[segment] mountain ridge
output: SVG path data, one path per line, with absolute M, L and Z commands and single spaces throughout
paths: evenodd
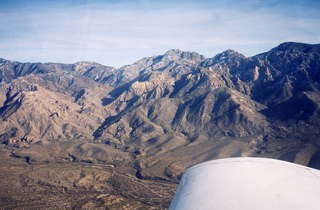
M 143 58 L 130 65 L 114 68 L 91 62 L 78 62 L 74 64 L 61 64 L 21 63 L 0 60 L 0 148 L 4 163 L 18 164 L 22 172 L 36 165 L 55 165 L 59 168 L 62 164 L 73 165 L 86 164 L 86 167 L 105 168 L 97 173 L 104 177 L 107 170 L 117 175 L 106 178 L 108 185 L 102 185 L 97 178 L 93 179 L 89 172 L 83 172 L 88 178 L 88 188 L 78 188 L 79 183 L 74 180 L 62 185 L 67 189 L 78 193 L 80 189 L 93 193 L 108 193 L 132 203 L 133 196 L 138 202 L 131 205 L 166 207 L 169 203 L 172 190 L 186 168 L 207 160 L 230 157 L 250 156 L 275 158 L 314 167 L 320 169 L 320 143 L 317 137 L 320 132 L 320 44 L 283 43 L 267 52 L 249 57 L 232 50 L 227 50 L 209 59 L 195 52 L 187 52 L 176 49 L 169 50 L 162 55 Z M 28 178 L 37 183 L 41 180 L 57 187 L 56 181 L 46 181 L 45 175 L 37 174 L 36 178 Z M 149 190 L 141 185 L 150 186 L 155 190 L 159 186 L 164 194 L 143 194 Z M 130 185 L 143 188 L 136 196 Z M 39 184 L 34 185 L 44 190 Z M 6 169 L 9 174 L 14 172 Z M 90 198 L 96 204 L 97 200 Z

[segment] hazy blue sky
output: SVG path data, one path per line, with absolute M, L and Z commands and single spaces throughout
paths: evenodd
M 84 60 L 97 62 L 108 65 L 119 66 L 131 63 L 140 58 L 153 55 L 162 54 L 168 49 L 177 48 L 184 50 L 195 51 L 210 57 L 226 49 L 233 49 L 249 56 L 268 50 L 282 42 L 291 41 L 313 43 L 320 43 L 320 1 L 316 0 L 211 0 L 168 0 L 163 1 L 146 0 L 0 0 L 0 57 L 13 60 L 24 61 L 57 62 L 71 63 Z

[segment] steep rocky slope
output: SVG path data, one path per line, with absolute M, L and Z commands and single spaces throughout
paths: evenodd
M 35 187 L 41 198 L 41 192 L 47 192 L 50 187 L 58 192 L 71 194 L 73 199 L 60 201 L 56 196 L 54 203 L 60 207 L 64 201 L 66 205 L 82 208 L 93 206 L 102 208 L 114 199 L 114 208 L 151 208 L 156 207 L 163 208 L 168 205 L 175 185 L 186 168 L 203 161 L 218 158 L 238 156 L 256 156 L 271 157 L 320 168 L 320 144 L 318 137 L 320 130 L 320 76 L 320 46 L 300 43 L 284 43 L 266 52 L 249 58 L 232 50 L 227 50 L 211 58 L 207 58 L 197 53 L 171 49 L 162 55 L 144 58 L 131 65 L 124 66 L 118 69 L 91 62 L 80 62 L 75 64 L 31 63 L 21 63 L 0 59 L 0 141 L 4 168 L 12 163 L 16 164 L 16 169 L 7 169 L 1 174 L 20 177 L 19 183 L 27 190 Z M 51 167 L 61 169 L 67 167 L 75 170 L 75 179 L 58 184 L 64 177 L 49 177 L 41 172 L 33 178 L 22 173 L 30 173 L 30 167 L 44 167 L 44 173 L 49 173 Z M 82 193 L 88 193 L 87 201 L 77 205 L 77 196 Z M 8 195 L 5 190 L 0 192 L 4 205 L 10 205 L 13 201 L 4 199 Z M 81 170 L 81 166 L 91 168 L 93 172 Z M 32 196 L 28 202 L 33 205 L 44 205 L 33 203 Z M 16 191 L 19 187 L 16 183 L 11 188 Z M 21 197 L 17 196 L 16 200 L 21 201 Z

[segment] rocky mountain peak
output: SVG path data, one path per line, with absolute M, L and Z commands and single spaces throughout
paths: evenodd
M 109 66 L 105 66 L 101 64 L 94 62 L 84 61 L 80 61 L 82 62 L 77 62 L 73 64 L 75 70 L 80 72 L 89 70 L 92 71 L 94 69 L 100 69 L 101 72 L 106 71 L 114 70 L 116 68 Z
M 276 47 L 271 50 L 272 51 L 283 51 L 295 49 L 298 50 L 303 50 L 313 48 L 318 46 L 319 47 L 320 45 L 307 44 L 303 43 L 291 42 L 286 42 L 282 43 Z
M 242 60 L 246 59 L 246 57 L 242 54 L 234 50 L 230 49 L 228 49 L 218 54 L 211 58 L 209 58 L 205 60 L 201 63 L 201 66 L 207 67 L 210 66 L 217 64 L 233 64 L 238 63 Z
M 81 66 L 102 66 L 102 65 L 96 62 L 86 61 L 81 61 L 74 63 L 74 65 Z
M 234 50 L 230 49 L 226 50 L 220 53 L 215 56 L 214 55 L 214 59 L 219 60 L 223 60 L 233 58 L 244 58 L 246 57 L 242 54 Z
M 183 51 L 179 49 L 171 49 L 167 51 L 166 50 L 165 55 L 178 55 L 183 53 Z
M 284 56 L 289 60 L 300 57 L 302 60 L 307 54 L 311 53 L 315 55 L 320 53 L 320 44 L 309 44 L 303 43 L 289 42 L 285 42 L 265 53 L 258 55 L 260 57 L 268 56 L 269 57 L 275 57 L 274 59 L 277 60 L 276 57 L 282 56 Z
M 195 52 L 183 51 L 179 49 L 169 49 L 163 56 L 163 58 L 165 58 L 169 60 L 176 61 L 182 59 L 187 60 L 191 60 L 195 62 L 198 62 L 204 59 L 205 57 L 202 55 Z
M 7 61 L 5 59 L 1 58 L 0 57 L 0 61 L 1 63 Z

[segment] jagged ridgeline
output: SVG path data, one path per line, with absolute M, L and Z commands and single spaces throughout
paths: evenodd
M 8 162 L 21 160 L 33 164 L 52 164 L 63 163 L 100 164 L 113 167 L 107 170 L 120 171 L 145 184 L 166 183 L 173 188 L 186 168 L 207 160 L 227 157 L 248 156 L 271 157 L 320 168 L 320 142 L 318 138 L 320 130 L 320 45 L 315 45 L 291 42 L 282 44 L 266 52 L 249 58 L 232 50 L 225 51 L 211 58 L 207 58 L 197 53 L 171 49 L 162 55 L 144 58 L 131 65 L 115 68 L 91 62 L 81 62 L 73 64 L 41 63 L 21 63 L 0 59 L 0 139 L 2 155 Z M 109 176 L 109 188 L 104 191 L 121 191 L 121 199 L 139 199 L 131 205 L 167 206 L 172 194 L 154 195 L 150 202 L 143 200 L 144 195 L 134 196 L 119 183 L 121 178 Z

